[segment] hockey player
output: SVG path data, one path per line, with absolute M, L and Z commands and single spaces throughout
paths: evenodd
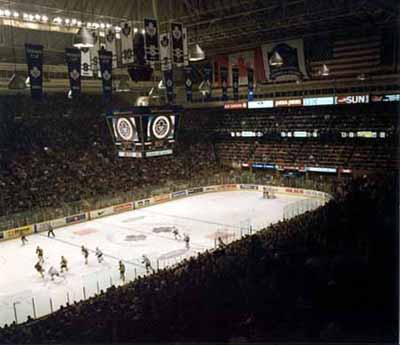
M 124 284 L 125 282 L 125 266 L 121 260 L 119 262 L 119 266 L 120 278 Z
M 37 245 L 36 253 L 38 256 L 39 261 L 42 265 L 44 263 L 43 254 L 43 250 L 38 246 Z
M 184 237 L 185 245 L 186 249 L 189 249 L 190 247 L 189 242 L 190 244 L 190 238 L 188 234 L 185 234 Z
M 100 263 L 104 260 L 102 251 L 97 247 L 96 248 L 95 254 L 97 258 L 99 263 Z
M 65 272 L 64 271 L 64 270 L 67 271 L 68 271 L 68 265 L 67 261 L 64 256 L 61 256 L 60 269 L 61 273 Z
M 25 234 L 22 233 L 21 237 L 22 245 L 24 246 L 28 241 L 25 235 Z
M 142 264 L 144 264 L 146 269 L 146 273 L 153 272 L 154 272 L 154 269 L 152 268 L 150 259 L 145 255 L 143 255 L 142 257 L 143 261 L 142 259 Z
M 179 230 L 175 227 L 174 226 L 173 232 L 172 232 L 174 236 L 175 241 L 176 240 L 180 240 L 181 236 L 180 237 Z
M 48 272 L 49 276 L 50 274 L 51 280 L 54 280 L 54 277 L 57 276 L 59 277 L 60 275 L 58 271 L 52 266 L 51 266 Z
M 221 237 L 218 237 L 218 247 L 221 249 L 225 247 L 226 246 Z
M 42 266 L 40 261 L 38 261 L 35 265 L 34 267 L 41 276 L 43 279 L 44 277 L 44 270 Z
M 48 231 L 47 235 L 48 235 L 49 238 L 51 234 L 52 235 L 54 239 L 55 236 L 55 232 L 54 234 L 53 227 L 50 225 L 52 224 L 49 224 Z
M 88 264 L 88 260 L 89 252 L 87 248 L 82 245 L 81 248 L 82 255 L 83 255 L 85 259 L 85 263 L 86 265 Z

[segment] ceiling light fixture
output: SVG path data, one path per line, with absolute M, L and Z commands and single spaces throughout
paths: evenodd
M 283 60 L 281 56 L 278 52 L 279 51 L 275 51 L 269 60 L 269 65 L 275 67 L 279 67 L 283 65 Z
M 194 44 L 196 45 L 192 46 L 189 52 L 189 61 L 195 62 L 196 61 L 201 61 L 205 59 L 205 54 L 203 50 L 199 45 L 200 44 Z

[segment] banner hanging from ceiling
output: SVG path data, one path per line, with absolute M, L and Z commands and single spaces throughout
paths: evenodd
M 252 68 L 248 68 L 247 72 L 248 76 L 248 101 L 253 101 L 254 99 L 254 71 Z
M 186 98 L 187 102 L 192 102 L 192 82 L 193 84 L 192 66 L 189 65 L 184 67 L 185 80 Z
M 177 65 L 177 67 L 180 67 L 184 65 L 184 51 L 183 32 L 183 28 L 182 24 L 178 23 L 171 23 L 172 48 L 173 63 Z
M 25 44 L 25 49 L 28 68 L 28 73 L 30 80 L 30 84 L 31 94 L 32 98 L 40 100 L 42 98 L 43 90 L 43 45 Z
M 77 48 L 66 48 L 65 53 L 66 60 L 68 71 L 68 75 L 70 84 L 70 88 L 73 99 L 74 98 L 80 95 L 81 91 L 81 51 Z
M 187 66 L 189 65 L 189 61 L 188 44 L 188 37 L 187 28 L 183 27 L 183 47 L 184 61 L 184 65 Z
M 97 77 L 101 77 L 99 59 L 98 51 L 100 50 L 101 44 L 100 46 L 100 41 L 99 32 L 97 31 L 92 31 L 93 42 L 94 46 L 88 49 L 90 49 L 91 69 L 94 77 L 99 76 Z
M 159 34 L 159 40 L 160 40 L 159 44 L 160 50 L 161 70 L 163 71 L 172 69 L 171 48 L 171 44 L 170 33 Z
M 233 98 L 234 100 L 238 100 L 239 98 L 239 68 L 235 67 L 233 67 L 232 70 L 232 82 L 233 94 Z
M 121 48 L 122 64 L 125 65 L 129 64 L 134 62 L 133 41 L 133 35 L 134 35 L 133 31 L 132 22 L 127 21 L 129 22 L 123 22 L 121 26 Z
M 150 65 L 154 65 L 154 63 L 160 60 L 159 40 L 158 27 L 157 20 L 153 19 L 145 18 L 144 21 L 144 26 L 145 32 L 144 36 L 145 48 L 145 56 L 146 60 Z
M 166 87 L 166 91 L 167 99 L 168 103 L 172 103 L 174 99 L 174 88 L 173 75 L 173 71 L 171 68 L 170 70 L 166 70 L 162 73 L 164 73 L 164 79 Z
M 213 72 L 212 65 L 209 63 L 207 63 L 204 67 L 203 72 L 204 70 L 204 81 L 209 88 L 209 93 L 206 94 L 206 100 L 210 100 L 212 95 L 212 82 Z
M 303 39 L 293 39 L 295 40 L 290 40 L 262 45 L 262 51 L 265 70 L 267 80 L 278 80 L 282 81 L 289 80 L 296 80 L 299 78 L 308 78 L 305 65 L 305 61 L 303 43 Z M 282 66 L 270 66 L 270 60 L 276 51 L 279 54 L 283 61 Z
M 228 67 L 226 66 L 221 66 L 220 68 L 221 80 L 222 96 L 222 100 L 224 101 L 228 100 Z
M 117 58 L 116 36 L 115 32 L 111 29 L 109 29 L 106 34 L 105 38 L 106 40 L 105 44 L 105 48 L 107 51 L 111 51 L 113 55 L 113 68 L 117 68 L 118 63 Z
M 89 48 L 82 48 L 81 51 L 81 75 L 87 77 L 91 77 L 93 76 L 93 72 L 91 66 L 91 53 Z
M 98 52 L 100 67 L 102 81 L 104 98 L 109 101 L 112 97 L 112 53 L 104 49 L 103 49 Z
M 250 51 L 245 51 L 229 55 L 228 58 L 230 71 L 234 67 L 238 68 L 239 73 L 238 80 L 238 85 L 247 85 L 248 80 L 248 76 L 247 74 L 248 68 L 254 68 L 255 58 L 254 50 L 248 50 Z M 231 86 L 233 83 L 232 75 L 231 74 L 229 80 Z

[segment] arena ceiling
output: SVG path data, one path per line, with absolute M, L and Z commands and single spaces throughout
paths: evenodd
M 265 42 L 287 37 L 311 36 L 317 33 L 330 32 L 352 28 L 359 30 L 370 30 L 375 27 L 398 25 L 400 8 L 398 0 L 0 0 L 0 6 L 10 6 L 21 11 L 35 11 L 52 15 L 59 15 L 75 17 L 86 21 L 93 20 L 102 20 L 117 24 L 122 20 L 127 19 L 134 20 L 140 23 L 144 17 L 157 17 L 163 26 L 173 20 L 183 22 L 189 31 L 189 43 L 199 42 L 209 55 L 253 47 Z

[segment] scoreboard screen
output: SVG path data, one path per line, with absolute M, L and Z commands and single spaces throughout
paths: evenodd
M 130 109 L 114 110 L 110 111 L 107 115 L 107 122 L 112 136 L 120 157 L 140 158 L 161 156 L 173 154 L 178 129 L 180 116 L 183 111 L 181 107 L 134 107 Z

